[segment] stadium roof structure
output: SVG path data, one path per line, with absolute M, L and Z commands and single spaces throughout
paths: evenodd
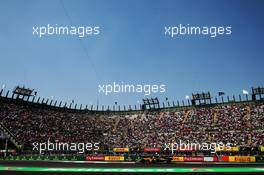
M 32 96 L 34 89 L 24 88 L 17 86 L 14 91 L 10 92 L 9 90 L 6 91 L 2 88 L 0 91 L 0 99 L 20 100 L 20 101 L 32 103 L 37 104 L 44 105 L 56 108 L 89 112 L 126 112 L 137 111 L 152 110 L 169 109 L 173 109 L 183 107 L 190 107 L 204 105 L 210 105 L 228 103 L 244 102 L 255 101 L 263 101 L 264 91 L 264 87 L 258 87 L 256 88 L 252 87 L 252 92 L 251 97 L 249 94 L 228 96 L 224 94 L 218 97 L 212 97 L 210 92 L 204 93 L 205 92 L 199 93 L 193 93 L 192 95 L 191 104 L 190 99 L 186 99 L 181 101 L 176 100 L 176 104 L 173 100 L 172 103 L 167 102 L 167 103 L 161 102 L 156 98 L 143 99 L 143 104 L 136 105 L 132 109 L 132 105 L 126 106 L 125 105 L 121 106 L 116 103 L 112 106 L 108 105 L 107 107 L 104 105 L 100 106 L 77 104 L 69 103 L 55 100 L 47 98 L 37 97 L 36 93 Z M 19 98 L 15 95 L 22 95 L 24 98 Z M 195 102 L 198 101 L 198 103 Z

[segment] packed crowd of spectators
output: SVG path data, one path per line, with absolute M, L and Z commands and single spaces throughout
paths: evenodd
M 72 143 L 99 142 L 105 147 L 119 147 L 140 148 L 158 146 L 162 146 L 166 143 L 174 143 L 180 140 L 187 142 L 199 143 L 208 142 L 206 143 L 216 142 L 230 143 L 237 146 L 246 146 L 244 145 L 255 146 L 264 145 L 264 105 L 259 103 L 245 103 L 227 104 L 202 107 L 194 107 L 174 109 L 174 111 L 143 111 L 136 113 L 120 113 L 94 114 L 87 112 L 78 112 L 60 109 L 51 108 L 51 107 L 27 103 L 17 103 L 14 101 L 0 101 L 0 120 L 2 125 L 15 135 L 18 142 L 26 148 L 30 148 L 33 142 L 46 142 L 47 140 L 54 141 Z

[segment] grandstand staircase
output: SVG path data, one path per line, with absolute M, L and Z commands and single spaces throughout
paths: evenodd
M 120 118 L 118 117 L 117 116 L 115 122 L 114 126 L 113 131 L 116 131 L 118 124 L 119 126 Z
M 248 113 L 244 116 L 243 120 L 245 121 L 247 128 L 253 129 L 252 128 L 251 121 L 251 110 L 250 106 L 246 106 L 247 112 Z M 248 134 L 248 137 L 247 144 L 250 145 L 252 144 L 252 135 L 250 134 Z
M 218 121 L 218 111 L 217 111 L 213 113 L 213 122 L 211 126 L 213 127 L 216 126 L 216 125 Z
M 216 111 L 214 111 L 212 118 L 213 118 L 213 122 L 212 122 L 211 126 L 213 129 L 216 125 L 218 121 L 218 110 Z M 214 132 L 209 132 L 208 139 L 211 143 L 213 139 L 214 141 Z
M 21 149 L 22 148 L 22 144 L 21 146 L 16 140 L 16 138 L 1 122 L 0 124 L 0 129 L 7 137 L 8 135 L 9 140 L 17 147 L 15 148 Z
M 248 105 L 246 108 L 247 109 L 247 113 L 244 117 L 243 119 L 246 120 L 246 124 L 248 128 L 249 128 L 253 127 L 251 125 L 251 121 L 250 123 L 251 119 L 251 109 Z
M 184 118 L 182 123 L 180 127 L 182 130 L 184 127 L 184 125 L 189 115 L 192 110 L 187 110 L 185 114 L 184 113 Z

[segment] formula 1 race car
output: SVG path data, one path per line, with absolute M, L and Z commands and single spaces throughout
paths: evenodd
M 151 155 L 146 155 L 142 156 L 142 157 L 139 162 L 147 164 L 152 163 L 171 163 L 172 158 L 170 157 L 163 156 L 153 155 L 155 156 Z

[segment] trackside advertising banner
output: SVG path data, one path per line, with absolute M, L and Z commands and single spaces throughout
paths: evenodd
M 129 152 L 129 148 L 113 148 L 113 151 L 116 152 L 121 152 L 122 153 Z
M 86 156 L 86 161 L 104 161 L 105 160 L 105 156 Z
M 180 157 L 174 156 L 173 157 L 172 161 L 179 162 L 184 162 L 184 157 Z
M 124 156 L 86 156 L 86 161 L 124 161 Z
M 184 157 L 184 162 L 203 162 L 204 161 L 204 157 Z
M 204 157 L 180 157 L 174 156 L 172 160 L 172 161 L 179 162 L 203 162 L 204 161 Z
M 124 161 L 124 156 L 105 156 L 105 161 Z
M 172 161 L 177 162 L 215 162 L 219 161 L 226 162 L 256 162 L 256 160 L 255 156 L 222 156 L 220 160 L 217 156 L 209 157 L 182 157 L 174 156 L 172 160 Z
M 256 160 L 255 156 L 222 156 L 221 159 L 221 161 L 226 162 L 256 162 Z
M 229 156 L 229 162 L 256 162 L 256 160 L 254 156 Z
M 221 159 L 222 162 L 229 162 L 229 156 L 222 156 Z
M 204 161 L 207 162 L 214 162 L 218 161 L 218 157 L 216 156 L 212 157 L 204 157 Z

